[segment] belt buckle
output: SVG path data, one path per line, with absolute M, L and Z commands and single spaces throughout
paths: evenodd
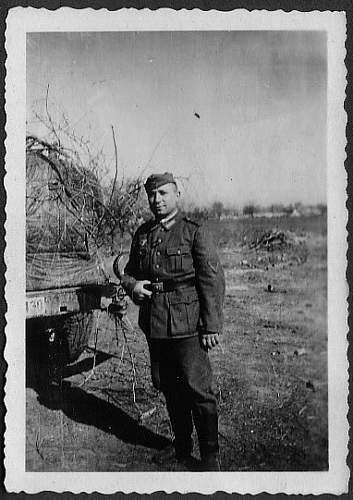
M 154 282 L 156 283 L 152 283 L 152 292 L 156 294 L 163 292 L 163 282 Z

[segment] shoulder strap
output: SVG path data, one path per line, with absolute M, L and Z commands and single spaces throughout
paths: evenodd
M 198 227 L 202 226 L 201 225 L 201 223 L 186 216 L 184 218 L 185 221 L 194 225 Z

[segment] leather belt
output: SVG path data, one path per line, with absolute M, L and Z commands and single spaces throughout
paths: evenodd
M 195 286 L 195 278 L 193 277 L 183 281 L 179 281 L 171 279 L 155 282 L 150 283 L 152 284 L 145 285 L 145 288 L 151 291 L 155 294 L 159 293 L 163 293 L 170 292 L 182 288 Z

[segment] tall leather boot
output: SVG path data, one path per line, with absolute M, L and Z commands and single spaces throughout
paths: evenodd
M 207 406 L 196 406 L 193 410 L 193 414 L 195 426 L 197 432 L 199 443 L 201 463 L 201 470 L 210 471 L 220 471 L 219 454 L 218 431 L 218 414 L 213 405 L 208 404 Z
M 221 471 L 219 459 L 219 454 L 217 453 L 209 453 L 202 456 L 201 457 L 200 471 L 210 471 L 219 472 Z

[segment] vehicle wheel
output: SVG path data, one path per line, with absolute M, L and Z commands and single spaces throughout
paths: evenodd
M 68 364 L 76 361 L 87 345 L 92 334 L 95 330 L 96 326 L 96 317 L 93 311 L 88 312 L 80 312 L 68 316 L 45 318 L 36 318 L 26 321 L 26 381 L 27 385 L 41 391 L 54 380 L 60 377 L 61 370 Z
M 71 363 L 77 360 L 80 355 L 88 344 L 91 336 L 94 332 L 96 327 L 96 317 L 93 311 L 88 312 L 80 312 L 63 318 L 60 327 L 60 334 L 63 350 L 64 348 L 64 356 L 66 359 L 66 363 Z
M 49 341 L 49 335 L 48 330 L 52 327 L 52 323 L 46 318 L 34 318 L 26 320 L 26 386 L 34 388 L 36 391 L 41 392 L 48 386 L 51 375 Z

